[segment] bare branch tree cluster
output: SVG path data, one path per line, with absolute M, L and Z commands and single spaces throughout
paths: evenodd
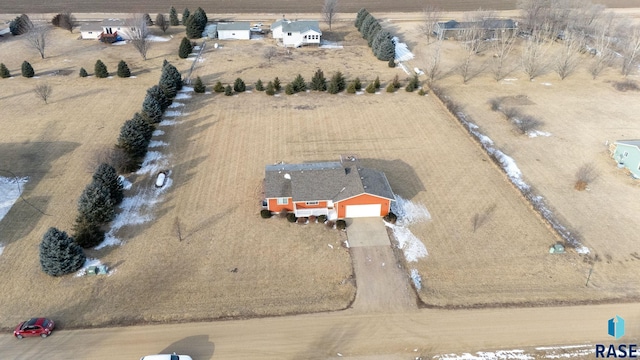
M 439 79 L 442 73 L 441 64 L 441 52 L 443 40 L 442 38 L 436 40 L 434 44 L 428 48 L 428 52 L 427 57 L 428 61 L 425 68 L 425 73 L 427 77 L 427 82 L 431 85 L 437 80 Z
M 46 105 L 52 93 L 52 87 L 47 83 L 40 83 L 35 86 L 34 91 L 37 97 L 44 101 Z
M 28 46 L 38 51 L 42 59 L 46 58 L 45 57 L 45 51 L 47 43 L 49 38 L 50 28 L 45 24 L 38 24 L 32 26 L 26 34 L 25 37 Z
M 325 22 L 329 25 L 329 30 L 331 30 L 332 24 L 333 21 L 337 13 L 338 9 L 338 0 L 325 0 L 324 3 L 322 10 L 323 18 Z
M 147 23 L 147 18 L 146 20 L 145 14 L 133 14 L 128 21 L 128 24 L 130 28 L 128 32 L 129 38 L 130 36 L 130 41 L 134 47 L 140 54 L 144 60 L 148 59 L 147 58 L 147 53 L 151 45 L 151 41 L 147 38 L 150 33 Z
M 514 69 L 510 67 L 510 59 L 509 57 L 513 49 L 516 37 L 513 31 L 502 31 L 496 33 L 492 43 L 491 44 L 491 49 L 493 53 L 491 70 L 494 78 L 497 82 L 503 79 Z
M 585 46 L 583 42 L 584 38 L 566 30 L 563 37 L 562 45 L 554 61 L 554 69 L 559 76 L 563 80 L 575 71 L 580 63 L 581 59 L 581 53 Z
M 427 38 L 427 44 L 431 43 L 432 39 L 435 35 L 435 27 L 437 23 L 441 16 L 441 11 L 436 7 L 432 5 L 427 5 L 423 11 L 423 21 L 420 26 L 420 30 Z

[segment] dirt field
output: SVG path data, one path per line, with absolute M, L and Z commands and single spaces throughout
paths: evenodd
M 498 94 L 498 84 L 481 78 L 462 88 L 454 75 L 445 80 L 455 96 L 468 102 L 468 112 L 521 166 L 526 177 L 571 226 L 579 229 L 595 253 L 610 253 L 614 261 L 597 263 L 589 287 L 583 286 L 591 266 L 573 251 L 563 256 L 549 256 L 547 248 L 557 240 L 477 144 L 433 96 L 420 97 L 414 93 L 367 95 L 305 94 L 271 97 L 255 92 L 228 97 L 218 94 L 204 94 L 183 101 L 185 114 L 158 139 L 170 144 L 161 150 L 170 157 L 173 184 L 154 211 L 156 221 L 118 233 L 125 245 L 89 253 L 117 270 L 109 278 L 50 278 L 39 270 L 37 254 L 40 237 L 50 225 L 70 230 L 76 210 L 76 200 L 92 174 L 88 167 L 95 151 L 114 143 L 121 124 L 138 110 L 147 88 L 157 82 L 164 57 L 186 71 L 192 64 L 175 56 L 181 35 L 173 28 L 174 40 L 155 44 L 146 63 L 129 45 L 117 47 L 76 40 L 77 34 L 55 31 L 56 46 L 44 61 L 15 38 L 0 40 L 0 60 L 17 76 L 22 59 L 30 60 L 40 79 L 4 78 L 0 90 L 0 124 L 9 134 L 0 145 L 0 167 L 31 178 L 24 196 L 46 215 L 23 203 L 17 203 L 0 225 L 6 248 L 0 258 L 0 273 L 12 275 L 2 281 L 1 327 L 11 327 L 22 318 L 37 313 L 60 319 L 61 326 L 74 326 L 176 321 L 339 309 L 346 307 L 355 296 L 349 252 L 339 246 L 345 235 L 314 225 L 292 225 L 281 219 L 262 220 L 258 215 L 263 166 L 277 161 L 295 162 L 336 160 L 341 153 L 357 154 L 365 165 L 385 171 L 396 194 L 428 207 L 433 219 L 410 229 L 424 241 L 430 255 L 415 265 L 426 285 L 419 295 L 428 305 L 465 306 L 480 304 L 591 301 L 637 295 L 637 289 L 627 286 L 639 262 L 628 260 L 634 243 L 629 227 L 610 237 L 603 226 L 585 217 L 603 218 L 602 210 L 615 211 L 606 198 L 615 194 L 615 188 L 597 191 L 606 178 L 637 191 L 637 187 L 614 169 L 583 193 L 573 193 L 570 176 L 576 169 L 563 169 L 551 146 L 526 147 L 548 141 L 566 146 L 573 127 L 549 128 L 550 138 L 523 139 L 515 136 L 486 108 L 487 92 Z M 248 84 L 279 76 L 285 84 L 300 72 L 308 81 L 319 66 L 327 76 L 340 69 L 348 78 L 360 77 L 365 83 L 379 75 L 384 85 L 396 74 L 407 75 L 375 60 L 351 24 L 343 24 L 326 37 L 344 43 L 344 49 L 309 48 L 284 51 L 269 63 L 260 56 L 273 40 L 221 42 L 221 49 L 209 45 L 195 71 L 210 88 L 217 79 L 227 84 L 239 76 Z M 113 71 L 121 57 L 132 67 L 136 79 L 79 79 L 76 75 L 81 65 L 91 73 L 98 57 Z M 570 90 L 583 93 L 574 99 L 575 116 L 564 121 L 580 122 L 581 100 L 598 90 L 607 105 L 618 95 L 601 79 L 592 87 L 557 88 L 555 99 Z M 527 82 L 517 93 L 526 92 L 537 105 L 549 103 L 558 80 L 550 87 Z M 413 23 L 389 24 L 420 57 L 422 49 Z M 55 87 L 50 105 L 42 104 L 31 91 L 36 82 L 47 80 Z M 496 210 L 490 221 L 473 233 L 471 218 L 492 205 Z M 605 138 L 590 145 L 604 173 L 610 164 L 601 150 Z M 179 242 L 171 226 L 177 216 L 185 224 L 186 240 Z M 129 196 L 152 185 L 151 178 L 137 176 Z M 46 76 L 54 70 L 69 70 L 70 75 Z M 42 289 L 49 297 L 36 296 L 30 289 Z M 582 200 L 581 214 L 569 206 Z M 557 173 L 565 174 L 562 186 L 556 185 Z M 582 199 L 596 193 L 601 203 Z M 595 230 L 582 229 L 578 220 Z M 419 57 L 410 66 L 422 66 Z M 600 108 L 590 96 L 591 107 Z M 590 130 L 597 138 L 599 127 Z M 542 166 L 527 152 L 541 159 Z

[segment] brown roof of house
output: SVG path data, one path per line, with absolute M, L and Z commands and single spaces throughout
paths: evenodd
M 294 201 L 315 201 L 326 200 L 339 201 L 365 193 L 393 200 L 394 196 L 386 176 L 380 171 L 358 167 L 358 161 L 345 161 L 344 163 L 336 162 L 328 162 L 297 164 L 286 164 L 268 165 L 265 169 L 265 198 L 292 197 Z

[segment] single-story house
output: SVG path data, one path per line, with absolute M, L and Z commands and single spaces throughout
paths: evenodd
M 99 39 L 103 31 L 102 25 L 98 23 L 85 23 L 87 24 L 82 24 L 80 28 L 81 38 L 84 39 L 90 39 L 95 40 Z
M 319 22 L 314 20 L 294 21 L 290 21 L 286 19 L 282 19 L 275 22 L 271 25 L 272 38 L 278 39 L 287 47 L 297 47 L 312 44 L 319 45 L 321 39 L 322 33 L 319 27 Z
M 463 31 L 471 29 L 478 29 L 486 31 L 484 38 L 494 38 L 496 33 L 501 32 L 513 32 L 517 31 L 518 23 L 511 19 L 484 19 L 484 20 L 465 22 L 459 22 L 452 20 L 445 22 L 438 22 L 435 24 L 433 32 L 439 39 L 452 38 L 459 38 Z
M 80 30 L 82 39 L 98 39 L 115 37 L 119 36 L 124 39 L 130 39 L 130 33 L 133 28 L 129 25 L 128 25 L 126 20 L 116 19 L 105 19 L 100 23 L 86 23 L 81 25 Z
M 234 22 L 230 23 L 217 23 L 217 32 L 219 40 L 228 40 L 232 39 L 249 40 L 250 38 L 250 22 Z
M 267 209 L 273 212 L 293 212 L 298 217 L 303 217 L 325 215 L 330 219 L 366 217 L 383 217 L 390 212 L 391 204 L 395 197 L 384 173 L 376 170 L 361 167 L 355 158 L 348 158 L 343 162 L 325 162 L 294 164 L 279 164 L 266 166 L 264 187 L 265 193 L 265 199 L 264 203 Z
M 617 161 L 620 166 L 628 169 L 634 178 L 640 179 L 640 140 L 617 140 L 614 144 L 613 158 Z

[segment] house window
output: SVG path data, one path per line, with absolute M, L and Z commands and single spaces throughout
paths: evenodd
M 308 201 L 304 203 L 307 205 L 317 205 L 320 203 L 317 201 Z
M 232 33 L 232 36 L 235 36 L 235 33 Z
M 280 205 L 287 205 L 288 203 L 288 198 L 277 198 L 277 204 Z
M 306 40 L 307 39 L 307 35 L 306 35 L 302 38 Z
M 289 32 L 288 31 L 287 36 L 292 36 L 292 34 L 293 33 Z

